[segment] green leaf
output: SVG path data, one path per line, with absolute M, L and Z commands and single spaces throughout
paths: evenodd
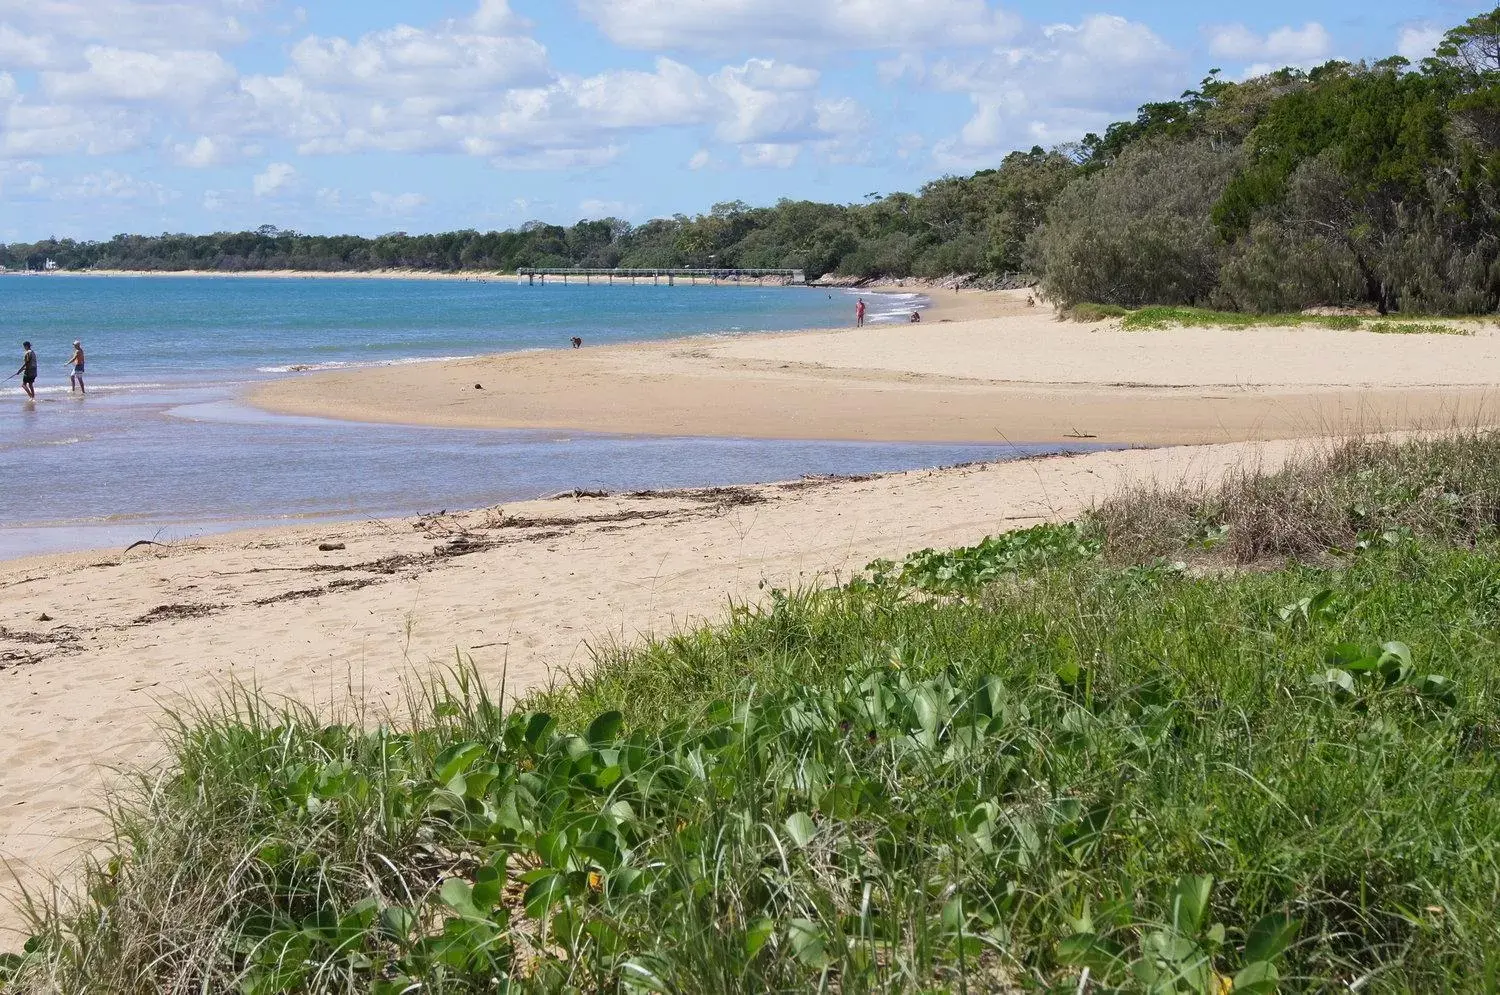
M 471 899 L 475 907 L 484 915 L 488 915 L 498 903 L 506 878 L 503 870 L 489 864 L 478 869 L 471 895 Z
M 1279 988 L 1279 972 L 1275 965 L 1267 961 L 1256 961 L 1248 965 L 1234 976 L 1232 991 L 1238 995 L 1275 995 Z
M 417 918 L 412 911 L 401 906 L 389 906 L 381 912 L 381 922 L 386 931 L 392 936 L 399 940 L 405 940 L 409 938 L 417 922 Z
M 937 703 L 931 691 L 925 688 L 920 688 L 912 696 L 912 704 L 919 727 L 926 732 L 932 732 L 937 729 L 939 713 Z
M 1414 666 L 1410 649 L 1404 643 L 1388 642 L 1382 648 L 1382 653 L 1377 662 L 1377 667 L 1386 680 L 1387 687 L 1392 687 L 1405 683 L 1414 673 Z
M 1323 672 L 1310 675 L 1309 684 L 1332 692 L 1346 694 L 1352 697 L 1356 692 L 1355 683 L 1352 675 L 1347 670 L 1336 668 L 1331 668 Z
M 534 919 L 543 919 L 550 908 L 565 896 L 567 889 L 565 876 L 557 872 L 551 872 L 534 880 L 527 888 L 524 898 L 524 904 L 527 915 Z
M 434 780 L 445 785 L 463 772 L 485 753 L 485 745 L 475 742 L 458 743 L 445 750 L 436 758 Z M 455 793 L 462 794 L 461 790 Z
M 629 992 L 668 993 L 672 991 L 671 986 L 662 978 L 658 968 L 652 962 L 653 958 L 638 956 L 624 962 L 620 968 L 620 978 L 622 986 Z
M 468 882 L 460 878 L 454 877 L 445 880 L 440 888 L 439 897 L 444 904 L 461 915 L 471 917 L 477 917 L 481 915 L 473 900 L 471 887 Z
M 797 812 L 788 817 L 785 821 L 785 828 L 795 844 L 799 848 L 805 847 L 816 833 L 816 825 L 807 813 Z
M 1353 673 L 1362 673 L 1372 671 L 1378 666 L 1379 653 L 1371 652 L 1367 647 L 1353 643 L 1344 643 L 1336 646 L 1327 653 L 1327 662 L 1336 668 Z
M 808 919 L 796 918 L 788 924 L 787 939 L 795 956 L 805 965 L 811 968 L 820 969 L 826 966 L 830 962 L 826 939 L 821 929 Z
M 1213 885 L 1213 878 L 1208 875 L 1184 875 L 1178 879 L 1171 894 L 1172 921 L 1179 932 L 1188 935 L 1197 935 L 1202 928 Z
M 774 930 L 774 922 L 768 918 L 761 918 L 750 924 L 746 931 L 744 941 L 745 952 L 747 959 L 754 959 L 770 938 Z
M 599 716 L 590 724 L 587 734 L 587 738 L 592 745 L 599 746 L 617 739 L 624 722 L 623 715 L 618 711 L 609 711 Z
M 1273 913 L 1262 917 L 1251 928 L 1247 936 L 1244 952 L 1244 960 L 1248 963 L 1263 961 L 1274 962 L 1290 946 L 1300 927 L 1300 922 L 1283 914 Z
M 1057 956 L 1059 962 L 1070 967 L 1088 968 L 1093 975 L 1105 980 L 1116 974 L 1124 965 L 1121 947 L 1091 932 L 1072 934 L 1058 943 Z
M 546 713 L 534 713 L 528 721 L 525 732 L 525 741 L 532 749 L 536 749 L 547 741 L 556 727 L 556 720 Z
M 1054 673 L 1065 688 L 1070 688 L 1078 684 L 1082 675 L 1082 668 L 1076 660 L 1066 659 L 1055 665 Z
M 637 868 L 626 866 L 621 866 L 608 875 L 606 893 L 612 898 L 619 898 L 633 894 L 639 891 L 646 885 L 648 880 L 645 872 Z
M 536 851 L 549 866 L 556 868 L 563 869 L 567 867 L 570 849 L 567 831 L 558 831 L 544 834 L 536 840 Z
M 1440 675 L 1427 675 L 1418 682 L 1417 687 L 1418 692 L 1425 697 L 1439 701 L 1451 707 L 1456 707 L 1458 702 L 1456 683 L 1448 678 Z

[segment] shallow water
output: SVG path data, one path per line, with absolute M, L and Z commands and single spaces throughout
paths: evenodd
M 286 374 L 288 368 L 413 362 L 507 350 L 560 347 L 575 333 L 592 343 L 823 326 L 847 322 L 853 299 L 843 293 L 779 288 L 518 286 L 509 281 L 473 282 L 248 279 L 19 277 L 0 279 L 0 325 L 16 342 L 29 337 L 37 346 L 42 372 L 40 400 L 26 403 L 12 380 L 0 394 L 0 558 L 308 519 L 383 516 L 480 506 L 578 488 L 620 490 L 769 481 L 811 474 L 865 473 L 1054 451 L 1057 447 L 917 445 L 616 437 L 562 432 L 475 431 L 353 424 L 267 415 L 236 402 L 248 382 Z M 65 365 L 73 337 L 83 339 L 89 358 L 89 395 L 69 394 Z M 921 300 L 872 298 L 872 313 L 903 315 Z

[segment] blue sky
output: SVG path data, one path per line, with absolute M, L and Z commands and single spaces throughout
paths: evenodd
M 995 164 L 1009 150 L 1070 140 L 1126 115 L 1144 100 L 1175 96 L 1216 66 L 1234 78 L 1275 66 L 1428 53 L 1442 30 L 1488 8 L 1443 0 L 1270 0 L 1257 4 L 1059 0 L 527 0 L 312 0 L 0 0 L 0 240 L 251 228 L 265 223 L 319 233 L 505 228 L 536 218 L 563 223 L 611 214 L 638 221 L 735 199 L 767 204 L 785 195 L 846 202 Z

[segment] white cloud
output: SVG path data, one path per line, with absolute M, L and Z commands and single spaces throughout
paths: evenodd
M 127 201 L 153 205 L 164 205 L 177 197 L 177 193 L 158 183 L 109 169 L 88 174 L 57 186 L 54 190 L 55 199 L 70 201 L 89 200 Z
M 395 216 L 410 215 L 428 203 L 428 199 L 423 195 L 416 193 L 404 193 L 394 195 L 374 190 L 370 195 L 370 200 L 379 213 Z
M 479 7 L 471 21 L 472 27 L 477 31 L 495 34 L 517 31 L 525 27 L 526 23 L 510 10 L 508 0 L 480 0 Z
M 578 209 L 583 219 L 598 220 L 609 218 L 628 218 L 636 212 L 636 208 L 624 202 L 595 199 L 587 199 L 579 202 Z
M 490 159 L 492 165 L 501 169 L 547 171 L 553 171 L 600 168 L 616 160 L 625 151 L 619 145 L 572 147 L 536 147 L 507 149 L 498 151 Z
M 721 116 L 715 132 L 720 140 L 733 143 L 763 143 L 772 138 L 808 137 L 815 129 L 817 113 L 807 98 L 807 90 L 816 83 L 817 74 L 765 60 L 752 59 L 740 67 L 727 67 L 712 77 L 712 82 L 728 101 L 728 113 Z M 765 86 L 767 80 L 775 85 Z
M 1264 35 L 1259 34 L 1242 24 L 1230 24 L 1211 27 L 1207 32 L 1210 52 L 1216 56 L 1277 65 L 1309 66 L 1326 60 L 1332 48 L 1332 39 L 1327 29 L 1317 22 L 1309 22 L 1298 28 L 1287 26 L 1279 27 Z
M 201 136 L 191 143 L 171 143 L 167 149 L 172 158 L 177 164 L 191 168 L 204 168 L 221 164 L 232 158 L 235 153 L 231 142 L 224 139 L 207 136 Z
M 926 85 L 945 91 L 967 93 L 974 112 L 959 134 L 934 144 L 933 155 L 941 169 L 969 169 L 994 164 L 1005 150 L 1036 144 L 1047 145 L 1080 137 L 1086 132 L 1100 130 L 1146 99 L 1182 88 L 1182 60 L 1177 52 L 1145 25 L 1112 15 L 1093 15 L 1076 24 L 1058 24 L 1042 28 L 1021 45 L 997 49 L 976 60 L 939 59 L 925 69 Z
M 40 195 L 46 189 L 47 181 L 40 163 L 22 160 L 14 161 L 0 160 L 0 195 L 15 198 Z
M 1443 39 L 1445 31 L 1437 25 L 1429 23 L 1417 23 L 1404 26 L 1399 30 L 1397 42 L 1397 53 L 1415 63 L 1433 55 L 1435 49 Z
M 365 36 L 359 42 L 317 38 L 298 44 L 285 74 L 247 78 L 241 87 L 255 109 L 257 131 L 293 140 L 302 154 L 334 154 L 366 151 L 443 152 L 482 157 L 505 169 L 584 168 L 614 161 L 626 133 L 668 127 L 707 129 L 721 142 L 736 144 L 853 142 L 865 115 L 852 103 L 819 101 L 819 71 L 775 59 L 751 59 L 706 76 L 684 63 L 660 57 L 651 70 L 610 70 L 586 77 L 547 70 L 544 50 L 529 38 L 467 35 L 485 18 L 478 16 L 428 30 L 405 27 Z M 517 20 L 507 16 L 498 22 L 513 30 Z M 453 71 L 456 60 L 467 70 Z
M 797 144 L 783 143 L 756 143 L 742 146 L 740 152 L 741 164 L 751 168 L 774 168 L 785 169 L 794 166 L 800 156 L 801 146 Z
M 79 72 L 44 72 L 41 77 L 43 91 L 51 98 L 63 102 L 108 101 L 133 101 L 183 103 L 197 103 L 223 92 L 237 79 L 237 71 L 215 51 L 185 51 L 154 53 L 96 46 L 91 46 L 83 54 L 89 68 Z
M 941 46 L 983 46 L 997 43 L 1013 35 L 1021 26 L 1018 17 L 983 0 L 792 0 L 576 0 L 579 10 L 617 44 L 644 50 L 690 50 L 724 54 L 742 52 L 748 48 L 779 52 L 831 51 L 844 49 L 911 50 Z
M 67 203 L 94 202 L 102 201 L 150 206 L 162 206 L 178 198 L 179 193 L 158 183 L 111 169 L 62 178 L 46 175 L 36 163 L 21 162 L 0 167 L 0 178 L 12 175 L 25 178 L 25 183 L 19 191 L 32 197 Z
M 452 93 L 457 99 L 467 92 L 542 80 L 547 76 L 546 51 L 536 40 L 524 37 L 461 32 L 448 28 L 432 31 L 402 25 L 366 35 L 354 42 L 339 38 L 308 37 L 292 49 L 293 70 L 300 79 L 323 88 L 360 90 L 395 98 L 417 91 L 439 104 L 444 93 Z
M 255 15 L 260 4 L 241 0 L 61 0 L 0 0 L 0 20 L 20 31 L 30 31 L 56 40 L 158 50 L 169 50 L 235 44 L 245 41 L 252 33 L 244 18 Z M 68 46 L 58 43 L 56 49 L 62 53 Z
M 0 156 L 33 157 L 79 154 L 102 156 L 130 151 L 141 146 L 150 130 L 150 121 L 138 113 L 110 107 L 31 103 L 21 99 L 13 99 L 9 106 L 0 107 Z
M 704 169 L 713 164 L 713 157 L 709 150 L 705 149 L 699 149 L 689 160 L 687 165 L 690 170 L 696 171 Z
M 25 34 L 6 23 L 0 21 L 0 65 L 20 69 L 36 69 L 52 65 L 55 57 L 51 40 L 45 36 Z
M 252 188 L 256 197 L 261 198 L 271 196 L 286 189 L 293 181 L 297 172 L 292 165 L 282 162 L 273 162 L 262 172 L 253 177 Z

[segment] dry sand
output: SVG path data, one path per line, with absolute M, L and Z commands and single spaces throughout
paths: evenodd
M 501 355 L 447 363 L 319 373 L 275 381 L 254 392 L 253 402 L 274 411 L 309 416 L 456 427 L 567 429 L 638 434 L 846 440 L 982 442 L 1054 442 L 1083 437 L 1121 444 L 1184 444 L 1325 435 L 1356 425 L 1395 429 L 1482 420 L 1500 376 L 1500 331 L 1476 325 L 1471 335 L 1396 335 L 1309 328 L 1122 330 L 1115 324 L 1060 323 L 1043 307 L 1028 308 L 1023 292 L 933 294 L 938 309 L 924 323 L 765 335 L 704 337 L 667 342 Z
M 101 831 L 96 806 L 107 767 L 158 761 L 162 706 L 212 695 L 233 678 L 302 700 L 397 702 L 400 679 L 467 654 L 492 677 L 508 665 L 512 691 L 537 687 L 590 663 L 589 647 L 668 631 L 721 613 L 729 599 L 757 599 L 764 585 L 786 587 L 842 578 L 875 558 L 976 541 L 998 531 L 1069 517 L 1132 482 L 1212 482 L 1236 466 L 1278 466 L 1304 442 L 1236 442 L 1222 445 L 1127 451 L 839 481 L 657 495 L 539 501 L 436 518 L 295 527 L 116 552 L 45 557 L 0 564 L 0 720 L 0 860 L 28 886 L 62 870 Z M 370 370 L 277 381 L 258 396 L 260 403 L 304 413 L 445 424 L 562 426 L 627 431 L 838 438 L 1043 440 L 1075 432 L 1132 442 L 1240 439 L 1325 432 L 1358 417 L 1384 428 L 1480 412 L 1486 385 L 1500 378 L 1500 342 L 1495 335 L 1398 337 L 1308 330 L 1123 333 L 1104 326 L 1063 326 L 1025 307 L 1024 295 L 945 295 L 932 319 L 916 327 L 693 341 L 493 358 L 439 367 Z M 17 894 L 7 874 L 0 899 Z M 0 911 L 0 930 L 19 921 Z M 0 949 L 20 938 L 0 933 Z

